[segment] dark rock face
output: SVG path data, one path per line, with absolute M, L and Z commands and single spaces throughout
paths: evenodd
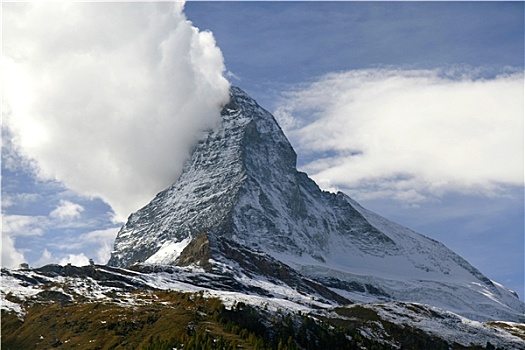
M 203 267 L 207 271 L 211 271 L 211 264 L 208 262 L 211 256 L 210 247 L 210 243 L 207 234 L 204 231 L 200 234 L 187 245 L 181 253 L 176 262 L 177 266 L 186 266 L 194 264 Z
M 46 290 L 41 292 L 40 292 L 36 295 L 36 299 L 40 300 L 41 301 L 52 301 L 62 306 L 66 305 L 72 302 L 73 301 L 71 297 L 61 292 L 57 291 L 52 291 Z

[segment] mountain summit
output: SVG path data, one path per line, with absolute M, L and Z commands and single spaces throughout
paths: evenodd
M 139 266 L 143 269 L 159 269 L 175 266 L 194 272 L 194 278 L 202 282 L 209 276 L 220 276 L 222 282 L 207 280 L 216 287 L 234 290 L 244 288 L 263 295 L 275 293 L 269 286 L 286 285 L 306 295 L 336 304 L 359 302 L 414 302 L 446 309 L 475 320 L 503 320 L 525 322 L 525 307 L 513 292 L 490 280 L 462 258 L 440 243 L 392 222 L 365 209 L 345 194 L 322 191 L 307 175 L 296 170 L 296 154 L 273 116 L 240 89 L 232 87 L 230 101 L 222 110 L 222 124 L 204 135 L 186 164 L 180 177 L 172 186 L 158 194 L 149 204 L 130 216 L 118 234 L 108 265 L 116 267 Z

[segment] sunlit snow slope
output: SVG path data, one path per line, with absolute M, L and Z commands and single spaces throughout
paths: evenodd
M 344 194 L 324 192 L 305 174 L 296 170 L 296 154 L 272 115 L 238 88 L 231 88 L 231 101 L 222 110 L 223 124 L 205 134 L 186 164 L 181 176 L 171 187 L 158 194 L 148 205 L 131 215 L 117 237 L 109 265 L 124 267 L 138 263 L 184 265 L 196 264 L 216 273 L 222 269 L 242 270 L 244 275 L 257 279 L 269 277 L 291 284 L 313 289 L 332 300 L 337 300 L 306 280 L 311 279 L 350 300 L 367 302 L 397 300 L 422 303 L 443 308 L 476 320 L 503 320 L 525 322 L 525 306 L 514 293 L 491 281 L 459 256 L 440 243 L 387 220 L 365 209 Z

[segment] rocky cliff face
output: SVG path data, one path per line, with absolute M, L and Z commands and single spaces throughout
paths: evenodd
M 171 187 L 160 193 L 149 204 L 132 215 L 118 234 L 109 265 L 125 267 L 136 264 L 157 265 L 199 266 L 209 273 L 228 273 L 241 281 L 266 279 L 279 282 L 337 303 L 350 301 L 383 301 L 394 300 L 418 302 L 445 308 L 474 319 L 502 319 L 524 321 L 524 305 L 509 291 L 491 281 L 460 257 L 439 243 L 369 212 L 343 193 L 325 193 L 305 174 L 296 170 L 296 154 L 273 117 L 240 89 L 232 88 L 230 101 L 222 110 L 222 125 L 204 135 L 186 164 L 181 176 Z

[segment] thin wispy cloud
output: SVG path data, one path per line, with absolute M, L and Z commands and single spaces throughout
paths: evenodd
M 85 209 L 79 204 L 73 203 L 69 201 L 65 200 L 61 200 L 59 205 L 52 211 L 50 213 L 50 217 L 60 220 L 69 220 L 76 219 L 80 218 L 81 214 Z
M 113 228 L 92 231 L 80 234 L 74 237 L 64 238 L 61 242 L 57 242 L 48 246 L 56 252 L 53 253 L 47 249 L 44 250 L 41 256 L 36 262 L 37 265 L 41 265 L 56 262 L 62 265 L 70 263 L 77 266 L 87 265 L 91 258 L 95 263 L 104 264 L 109 260 L 115 238 L 119 230 L 117 227 Z M 93 254 L 90 256 L 85 254 Z
M 106 263 L 110 256 L 119 227 L 110 228 L 80 233 L 73 232 L 68 236 L 64 236 L 60 240 L 48 242 L 42 252 L 40 257 L 33 262 L 36 266 L 63 261 L 67 263 L 80 264 L 87 263 L 86 252 L 92 255 L 88 257 L 93 259 L 98 263 Z M 73 221 L 66 222 L 64 217 L 58 219 L 42 216 L 37 217 L 16 215 L 5 215 L 3 219 L 2 246 L 2 257 L 1 266 L 6 267 L 14 267 L 23 262 L 27 262 L 26 253 L 23 249 L 16 248 L 16 243 L 18 239 L 26 240 L 41 237 L 49 230 L 54 230 L 64 228 L 85 230 L 82 224 L 75 226 L 73 217 L 68 218 Z M 54 250 L 52 254 L 50 249 Z
M 81 218 L 85 209 L 82 205 L 66 200 L 60 200 L 55 207 L 46 215 L 26 215 L 8 214 L 2 213 L 2 258 L 1 265 L 7 267 L 15 267 L 26 260 L 24 249 L 15 248 L 17 240 L 33 240 L 46 235 L 53 230 L 69 230 L 72 234 L 68 237 L 62 237 L 56 241 L 47 242 L 40 258 L 34 263 L 38 266 L 47 263 L 57 262 L 62 259 L 79 264 L 83 260 L 78 258 L 86 257 L 84 252 L 93 252 L 95 261 L 105 263 L 109 258 L 113 243 L 119 228 L 115 227 L 99 230 L 89 231 L 89 227 L 96 226 L 96 222 L 92 222 L 87 218 Z M 53 254 L 47 249 L 53 247 L 65 252 L 62 254 Z M 85 233 L 76 233 L 86 231 Z
M 25 206 L 28 204 L 35 202 L 41 198 L 40 194 L 34 193 L 22 193 L 10 194 L 2 193 L 2 199 L 1 203 L 2 209 L 6 209 L 15 205 Z
M 182 166 L 203 130 L 213 128 L 220 120 L 219 107 L 228 100 L 229 82 L 222 76 L 225 69 L 222 56 L 211 33 L 198 31 L 185 17 L 182 3 L 11 3 L 3 5 L 3 61 L 4 121 L 13 137 L 13 144 L 19 154 L 32 161 L 40 178 L 60 181 L 67 187 L 82 195 L 101 198 L 113 208 L 117 221 L 123 221 L 131 213 L 147 203 L 158 192 L 173 183 L 181 172 Z
M 40 236 L 44 234 L 46 228 L 50 225 L 50 221 L 48 217 L 40 215 L 31 216 L 27 215 L 7 215 L 3 214 L 2 217 L 2 236 L 7 235 L 20 237 L 29 236 Z
M 395 198 L 401 201 L 416 202 L 424 200 L 429 196 L 439 196 L 449 191 L 472 192 L 494 195 L 500 185 L 523 185 L 523 123 L 524 107 L 523 72 L 516 71 L 489 78 L 480 77 L 478 72 L 464 70 L 407 70 L 385 69 L 360 70 L 329 74 L 315 82 L 287 93 L 275 113 L 295 146 L 307 161 L 301 166 L 325 189 L 344 189 L 358 198 L 384 197 Z M 315 155 L 315 160 L 308 161 L 308 155 Z

